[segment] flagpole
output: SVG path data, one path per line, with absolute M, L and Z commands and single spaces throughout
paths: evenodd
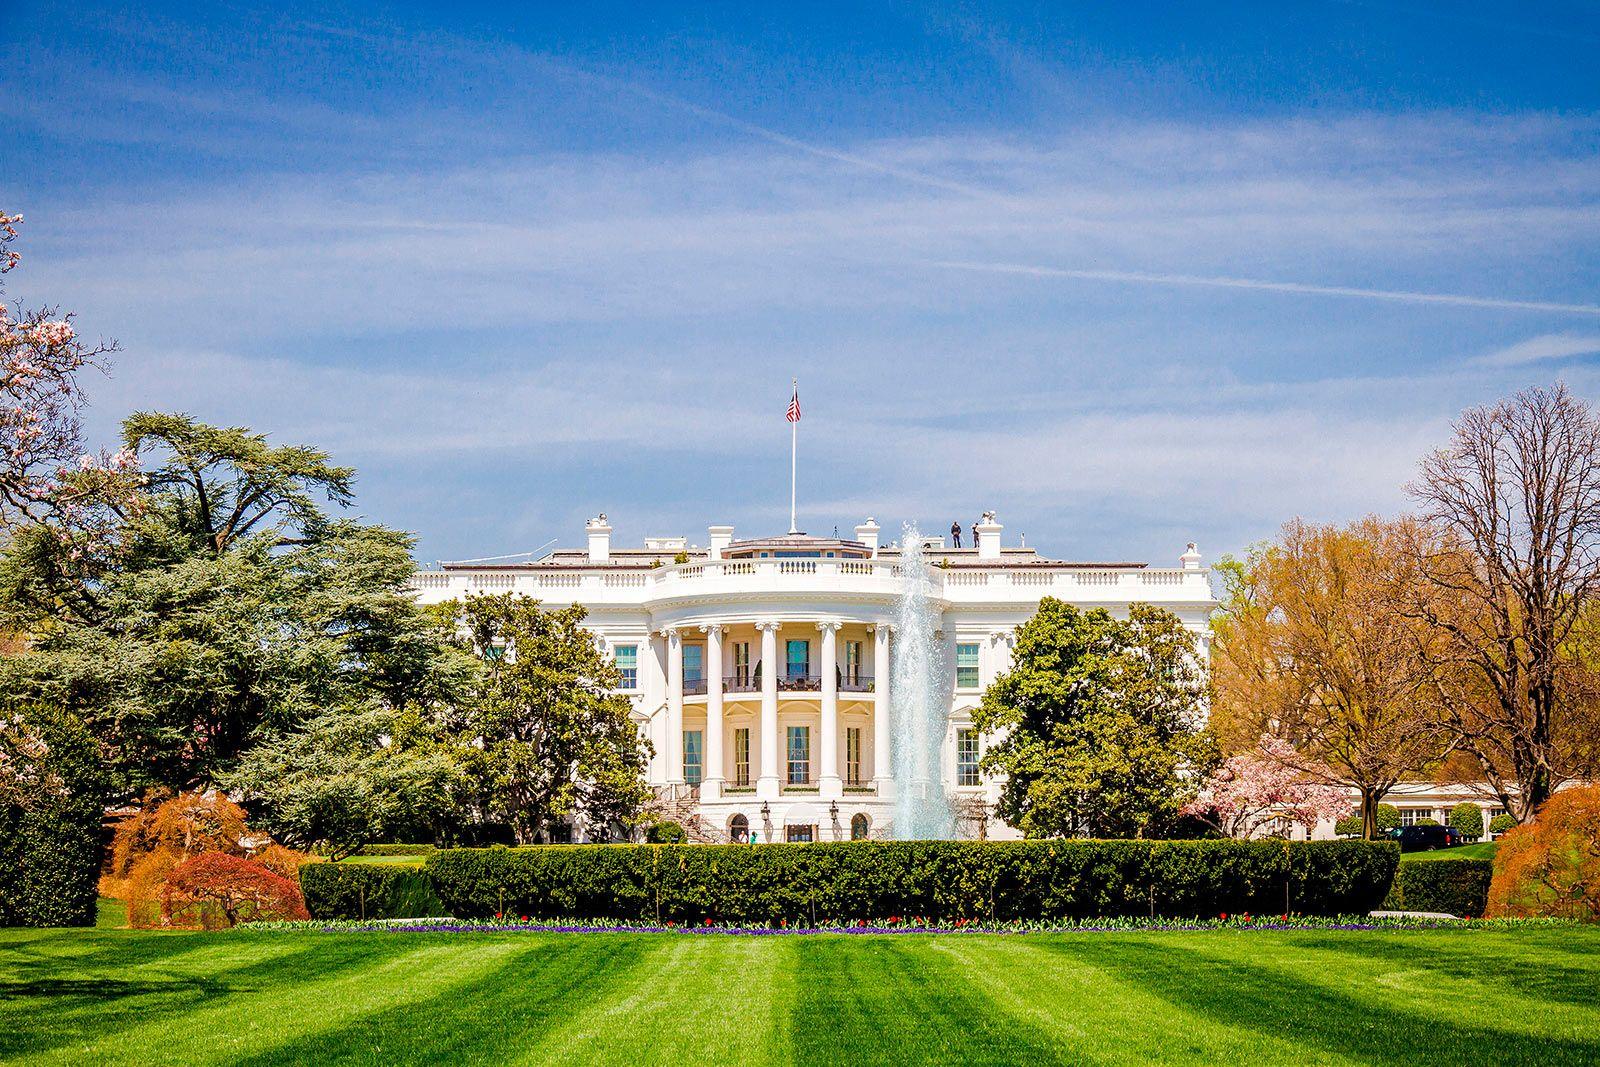
M 791 535 L 798 534 L 796 503 L 797 449 L 797 433 L 798 419 L 793 419 L 791 423 L 791 527 L 789 531 Z M 792 382 L 793 395 L 797 395 L 797 377 Z

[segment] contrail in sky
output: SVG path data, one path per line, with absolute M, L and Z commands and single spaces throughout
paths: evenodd
M 924 264 L 936 268 L 1047 278 L 1059 278 L 1120 283 L 1236 289 L 1494 309 L 1534 311 L 1600 316 L 1600 305 L 1563 303 L 1401 290 L 1386 290 L 1231 277 L 1094 269 L 1073 269 L 1002 263 L 935 260 Z

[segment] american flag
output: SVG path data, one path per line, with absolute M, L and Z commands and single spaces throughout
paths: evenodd
M 798 397 L 798 391 L 796 386 L 793 393 L 792 398 L 787 410 L 787 420 L 792 423 L 800 421 L 801 415 L 800 403 Z

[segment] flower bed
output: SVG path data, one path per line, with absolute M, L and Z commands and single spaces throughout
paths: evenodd
M 1121 918 L 1113 917 L 1043 921 L 931 920 L 920 916 L 817 925 L 698 923 L 653 923 L 598 919 L 550 921 L 519 917 L 478 920 L 439 918 L 358 921 L 346 920 L 254 923 L 250 930 L 379 933 L 456 933 L 479 934 L 516 933 L 612 933 L 771 936 L 796 935 L 1036 934 L 1228 931 L 1345 931 L 1469 929 L 1503 929 L 1571 925 L 1566 919 L 1496 919 L 1460 920 L 1389 916 L 1230 915 L 1204 919 Z

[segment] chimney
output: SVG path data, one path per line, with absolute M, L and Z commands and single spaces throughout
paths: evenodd
M 977 528 L 977 538 L 978 558 L 982 560 L 999 560 L 1001 556 L 1001 534 L 1003 527 L 997 522 L 994 511 L 985 511 Z
M 855 527 L 855 539 L 865 544 L 868 548 L 872 557 L 877 557 L 879 546 L 880 527 L 872 517 L 868 517 L 864 523 Z
M 608 523 L 606 515 L 602 512 L 597 517 L 589 519 L 586 524 L 588 543 L 588 557 L 591 562 L 605 562 L 609 560 L 610 538 L 613 529 Z
M 1179 558 L 1184 570 L 1199 570 L 1202 557 L 1198 550 L 1195 542 L 1188 542 L 1186 550 Z
M 708 527 L 709 537 L 708 558 L 712 560 L 721 560 L 724 551 L 732 541 L 734 529 L 732 525 L 716 525 Z

